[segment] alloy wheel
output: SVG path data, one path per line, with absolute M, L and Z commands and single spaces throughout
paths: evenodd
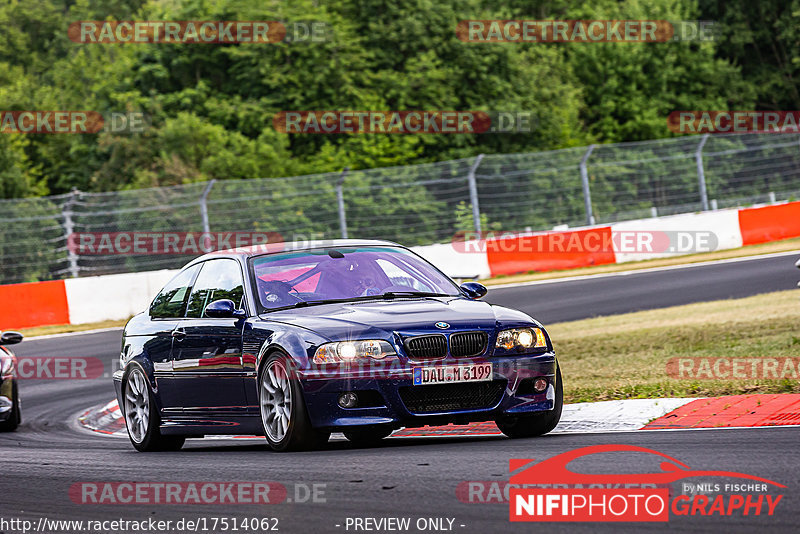
M 292 389 L 285 363 L 278 358 L 269 362 L 262 376 L 260 391 L 261 414 L 264 428 L 270 440 L 277 443 L 283 440 L 288 430 L 291 418 L 292 402 Z
M 150 404 L 149 395 L 146 382 L 144 377 L 139 369 L 134 369 L 130 374 L 126 383 L 125 398 L 125 416 L 130 434 L 133 440 L 139 443 L 143 442 L 147 433 L 149 427 L 150 409 Z

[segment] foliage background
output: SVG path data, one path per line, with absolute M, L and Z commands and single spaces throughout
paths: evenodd
M 143 111 L 150 118 L 149 128 L 137 135 L 0 135 L 0 199 L 65 193 L 76 187 L 83 191 L 105 191 L 218 180 L 288 176 L 449 160 L 484 154 L 524 152 L 671 136 L 664 119 L 670 111 L 684 109 L 800 109 L 800 95 L 795 82 L 800 66 L 798 43 L 800 0 L 647 0 L 492 0 L 303 0 L 261 2 L 240 0 L 5 0 L 0 7 L 0 110 L 91 109 L 101 111 Z M 534 112 L 539 126 L 527 134 L 479 135 L 290 135 L 275 133 L 271 120 L 276 111 L 309 109 L 388 109 L 524 110 Z M 469 44 L 457 40 L 454 29 L 459 20 L 500 18 L 716 20 L 722 31 L 717 42 L 674 42 L 659 44 Z M 82 44 L 69 41 L 66 30 L 71 21 L 107 20 L 246 20 L 321 21 L 328 25 L 326 42 L 281 43 L 268 45 Z
M 337 238 L 340 232 L 335 186 L 347 166 L 343 195 L 350 237 L 389 239 L 411 245 L 445 242 L 474 226 L 466 176 L 476 154 L 486 154 L 476 175 L 483 230 L 495 231 L 537 230 L 585 223 L 584 202 L 577 168 L 587 144 L 598 143 L 588 168 L 594 215 L 602 222 L 700 210 L 694 153 L 699 137 L 674 135 L 665 118 L 674 110 L 800 110 L 800 0 L 269 0 L 1 0 L 0 5 L 0 110 L 84 110 L 144 113 L 148 122 L 142 133 L 73 135 L 0 134 L 0 283 L 53 279 L 72 275 L 66 246 L 67 212 L 72 208 L 72 231 L 202 231 L 197 202 L 208 180 L 217 180 L 207 200 L 211 231 L 261 231 Z M 276 132 L 271 121 L 279 110 L 486 110 L 531 112 L 536 126 L 530 133 L 479 135 L 289 135 Z M 464 19 L 580 19 L 709 20 L 717 22 L 717 40 L 641 44 L 629 43 L 476 44 L 459 41 L 454 29 Z M 69 41 L 67 27 L 79 20 L 281 20 L 291 29 L 293 23 L 325 23 L 325 40 L 256 45 L 170 44 L 85 44 Z M 760 201 L 768 191 L 792 200 L 800 189 L 800 157 L 795 136 L 712 136 L 705 147 L 708 196 L 724 206 Z M 179 267 L 187 257 L 145 256 L 80 256 L 77 266 L 80 275 Z

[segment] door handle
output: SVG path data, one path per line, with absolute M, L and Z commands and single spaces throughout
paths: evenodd
M 178 329 L 173 330 L 171 334 L 172 338 L 179 341 L 185 338 L 186 336 L 186 332 L 182 329 L 180 328 L 176 328 Z

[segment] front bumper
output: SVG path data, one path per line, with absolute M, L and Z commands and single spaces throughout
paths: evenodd
M 555 402 L 555 379 L 557 362 L 554 354 L 550 352 L 536 356 L 494 357 L 482 359 L 450 358 L 424 364 L 415 364 L 377 372 L 369 369 L 352 371 L 338 370 L 333 377 L 330 372 L 307 370 L 299 373 L 312 426 L 331 430 L 369 425 L 383 425 L 395 427 L 411 427 L 432 424 L 461 423 L 492 420 L 505 416 L 532 414 L 552 410 Z M 486 396 L 487 401 L 482 406 L 462 408 L 450 405 L 445 409 L 417 409 L 409 402 L 409 391 L 419 398 L 420 388 L 433 388 L 438 386 L 413 386 L 412 367 L 478 363 L 484 361 L 493 363 L 492 383 L 497 385 L 497 396 Z M 342 408 L 338 402 L 344 392 L 353 392 L 369 399 L 366 407 Z M 527 386 L 536 376 L 548 379 L 548 387 L 541 393 L 536 393 Z M 467 389 L 459 389 L 462 395 L 469 394 L 471 385 L 488 383 L 475 382 L 459 384 Z M 485 392 L 487 388 L 474 388 L 476 392 Z M 438 389 L 437 396 L 444 390 Z
M 13 415 L 14 397 L 14 380 L 13 375 L 0 377 L 0 421 L 5 421 Z
M 116 370 L 113 375 L 113 382 L 117 400 L 119 406 L 121 410 L 123 406 L 122 379 L 124 375 L 124 370 Z

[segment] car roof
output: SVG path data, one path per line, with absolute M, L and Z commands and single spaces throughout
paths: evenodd
M 328 240 L 320 240 L 285 242 L 280 242 L 236 248 L 211 252 L 195 259 L 187 265 L 213 258 L 248 258 L 259 255 L 282 252 L 299 251 L 312 249 L 336 247 L 371 246 L 402 246 L 394 242 L 379 240 L 345 239 L 332 239 Z

